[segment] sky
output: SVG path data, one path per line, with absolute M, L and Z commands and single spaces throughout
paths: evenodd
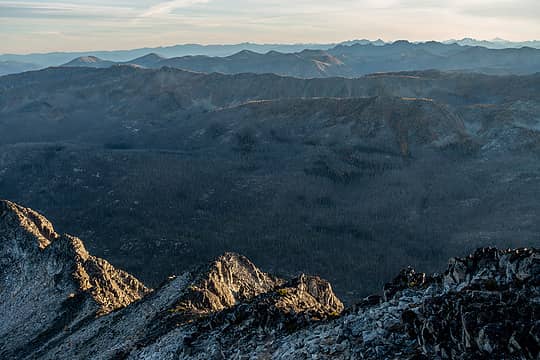
M 516 41 L 540 39 L 540 0 L 287 0 L 84 0 L 73 1 L 61 0 L 50 1 L 40 0 L 0 0 L 0 53 L 22 53 L 64 51 L 108 50 L 163 46 L 186 43 L 217 44 L 247 42 L 270 43 L 329 43 L 365 38 L 374 40 L 380 38 L 387 41 L 405 39 L 413 41 L 457 39 L 468 37 L 479 39 L 503 38 Z

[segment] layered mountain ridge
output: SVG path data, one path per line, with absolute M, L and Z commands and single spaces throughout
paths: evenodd
M 379 289 L 399 269 L 410 264 L 427 272 L 441 268 L 448 257 L 484 246 L 513 247 L 535 246 L 540 232 L 538 184 L 540 75 L 502 76 L 433 71 L 375 74 L 355 79 L 336 78 L 300 79 L 267 74 L 203 74 L 169 68 L 151 69 L 129 66 L 117 66 L 109 68 L 57 68 L 0 78 L 0 137 L 0 194 L 46 213 L 60 226 L 83 237 L 90 252 L 121 266 L 154 288 L 168 274 L 205 263 L 229 251 L 242 253 L 267 270 L 289 279 L 302 272 L 318 274 L 332 281 L 335 291 L 347 303 Z
M 189 69 L 209 72 L 216 71 L 228 73 L 251 72 L 274 72 L 301 77 L 356 76 L 372 72 L 431 69 L 460 70 L 502 74 L 507 73 L 517 73 L 524 74 L 537 71 L 535 49 L 540 49 L 540 41 L 511 42 L 500 39 L 488 41 L 466 38 L 460 40 L 416 42 L 400 40 L 392 42 L 361 40 L 346 41 L 336 44 L 261 44 L 245 43 L 229 45 L 206 45 L 188 44 L 165 47 L 110 51 L 64 52 L 19 55 L 15 54 L 0 54 L 0 76 L 62 65 L 102 68 L 119 64 L 129 64 L 151 68 L 158 68 L 164 66 L 179 66 Z
M 410 359 L 447 358 L 536 359 L 540 349 L 540 326 L 538 319 L 540 292 L 540 252 L 535 249 L 498 250 L 493 248 L 479 249 L 468 257 L 452 259 L 444 274 L 426 275 L 407 268 L 384 287 L 383 296 L 373 295 L 346 309 L 333 292 L 329 283 L 315 276 L 301 275 L 290 280 L 284 280 L 261 271 L 248 259 L 238 254 L 226 253 L 204 267 L 171 277 L 153 291 L 131 276 L 88 254 L 80 240 L 68 235 L 59 235 L 48 220 L 38 213 L 8 201 L 0 201 L 0 248 L 4 259 L 0 265 L 0 306 L 4 314 L 12 314 L 1 323 L 0 354 L 4 359 L 56 359 L 60 358 L 81 359 L 132 359 L 171 358 L 190 359 L 264 357 L 279 359 L 306 359 L 315 356 L 323 359 L 392 358 Z
M 196 55 L 168 58 L 151 54 L 128 61 L 114 63 L 93 57 L 94 61 L 87 61 L 88 57 L 79 57 L 63 66 L 101 67 L 128 64 L 158 69 L 164 67 L 169 67 L 207 73 L 215 72 L 224 74 L 255 73 L 262 74 L 267 73 L 304 78 L 320 78 L 340 76 L 352 78 L 378 72 L 406 71 L 435 69 L 450 71 L 471 71 L 492 74 L 530 74 L 540 71 L 540 50 L 528 47 L 499 49 L 492 49 L 479 46 L 462 46 L 455 43 L 446 44 L 437 42 L 412 43 L 407 41 L 397 41 L 390 44 L 379 45 L 358 43 L 348 44 L 341 44 L 327 50 L 314 50 L 306 49 L 293 53 L 283 53 L 271 50 L 265 54 L 247 50 L 223 57 Z

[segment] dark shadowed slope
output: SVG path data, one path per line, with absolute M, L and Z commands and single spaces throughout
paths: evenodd
M 528 246 L 538 244 L 540 218 L 538 178 L 540 75 L 499 77 L 465 73 L 415 72 L 373 75 L 356 79 L 333 78 L 306 80 L 269 75 L 208 75 L 169 69 L 156 70 L 119 66 L 107 69 L 61 68 L 0 78 L 0 194 L 48 213 L 64 230 L 83 235 L 91 252 L 108 258 L 154 286 L 169 273 L 205 262 L 227 251 L 242 252 L 267 269 L 290 275 L 300 272 L 317 273 L 333 281 L 336 290 L 346 301 L 375 290 L 399 268 L 410 264 L 434 271 L 449 257 L 483 245 Z

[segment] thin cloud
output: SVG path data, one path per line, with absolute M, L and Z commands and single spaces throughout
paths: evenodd
M 170 14 L 170 13 L 176 9 L 189 7 L 194 5 L 207 3 L 211 0 L 173 0 L 169 1 L 166 1 L 153 6 L 149 8 L 140 15 L 140 17 L 147 18 Z
M 99 5 L 78 4 L 67 2 L 45 2 L 9 1 L 0 1 L 0 9 L 3 8 L 6 13 L 16 11 L 14 17 L 27 14 L 33 14 L 37 15 L 42 14 L 44 17 L 48 15 L 82 16 L 119 16 L 123 17 L 136 14 L 133 8 L 117 6 Z

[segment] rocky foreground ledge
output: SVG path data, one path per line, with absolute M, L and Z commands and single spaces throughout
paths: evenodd
M 131 275 L 88 253 L 79 238 L 57 234 L 49 221 L 36 212 L 7 201 L 0 202 L 0 359 L 328 359 L 538 359 L 540 348 L 540 252 L 536 249 L 499 250 L 490 248 L 480 249 L 466 258 L 451 259 L 447 270 L 442 274 L 426 275 L 407 268 L 383 288 L 382 295 L 372 295 L 347 310 L 333 292 L 329 283 L 319 277 L 304 275 L 287 280 L 264 273 L 242 255 L 227 253 L 201 269 L 170 278 L 155 290 L 149 289 Z

